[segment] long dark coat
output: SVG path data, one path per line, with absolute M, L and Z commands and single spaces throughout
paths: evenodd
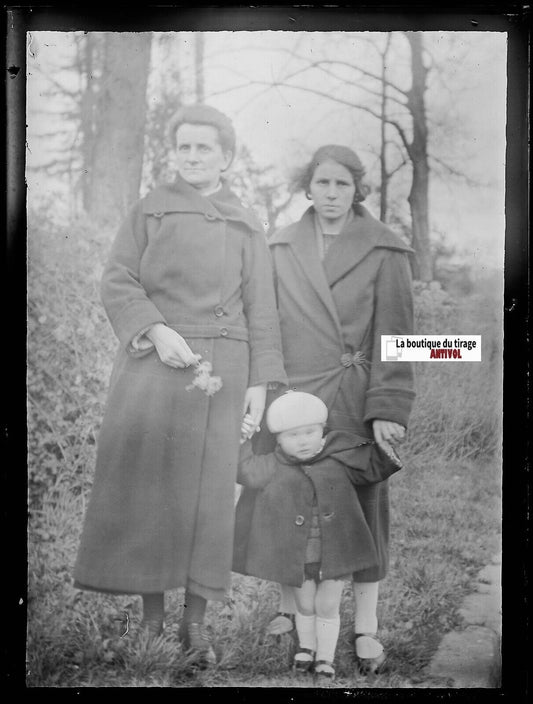
M 329 408 L 328 426 L 332 429 L 345 429 L 372 438 L 371 420 L 382 419 L 407 425 L 414 397 L 412 364 L 404 362 L 381 362 L 381 334 L 409 334 L 413 332 L 412 282 L 408 257 L 411 250 L 393 232 L 361 206 L 355 206 L 353 218 L 328 249 L 324 261 L 320 260 L 316 239 L 313 207 L 307 209 L 300 221 L 274 234 L 270 242 L 275 274 L 285 368 L 291 388 L 317 394 Z M 389 503 L 387 481 L 375 485 L 358 488 L 359 498 L 378 550 L 378 566 L 357 572 L 354 578 L 360 581 L 377 581 L 385 576 L 388 566 Z M 258 443 L 258 451 L 270 451 L 274 442 L 263 434 Z M 253 503 L 253 492 L 246 492 L 249 503 Z
M 304 580 L 304 566 L 307 540 L 311 524 L 314 496 L 317 502 L 322 545 L 320 579 L 339 579 L 355 571 L 376 565 L 378 560 L 375 544 L 358 499 L 354 486 L 369 485 L 387 478 L 399 468 L 372 442 L 354 434 L 343 431 L 333 431 L 327 435 L 325 446 L 318 455 L 304 464 L 290 459 L 278 447 L 274 453 L 253 455 L 249 442 L 245 444 L 239 465 L 238 481 L 253 489 L 258 489 L 249 528 L 241 520 L 241 503 L 236 508 L 236 533 L 243 528 L 250 531 L 245 542 L 236 534 L 236 545 L 246 545 L 245 552 L 235 551 L 233 569 L 242 573 L 292 586 L 301 586 Z
M 108 401 L 99 438 L 95 477 L 75 570 L 75 582 L 77 587 L 124 593 L 158 592 L 184 585 L 207 598 L 222 598 L 229 584 L 234 523 L 234 493 L 245 390 L 249 386 L 272 381 L 285 382 L 269 252 L 261 226 L 226 187 L 206 198 L 179 178 L 174 185 L 156 189 L 136 205 L 117 235 L 102 281 L 102 299 L 120 346 L 111 378 Z M 154 349 L 136 351 L 130 342 L 155 322 L 163 322 L 179 332 L 194 351 L 213 364 L 213 374 L 222 377 L 223 387 L 211 398 L 197 388 L 187 389 L 193 380 L 193 369 L 174 369 L 162 363 Z

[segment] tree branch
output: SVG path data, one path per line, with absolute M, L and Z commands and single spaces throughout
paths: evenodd
M 79 92 L 66 89 L 61 83 L 51 76 L 49 72 L 43 71 L 39 65 L 36 65 L 36 72 L 40 73 L 44 78 L 57 88 L 60 93 L 71 98 L 72 99 L 79 98 Z
M 332 72 L 321 66 L 317 65 L 316 67 L 327 75 L 331 76 L 347 85 L 354 85 L 347 79 L 342 78 Z M 357 84 L 357 86 L 360 90 L 364 91 L 369 94 L 382 98 L 382 93 L 360 84 Z M 388 100 L 392 101 L 401 106 L 405 108 L 407 107 L 407 103 L 403 102 L 399 99 L 393 96 L 389 95 Z M 390 85 L 387 80 L 383 81 L 380 79 L 381 84 L 386 86 Z
M 450 165 L 440 158 L 433 155 L 428 155 L 430 159 L 438 164 L 449 174 L 456 177 L 461 179 L 468 185 L 474 187 L 486 187 L 491 184 L 489 184 L 472 178 L 463 172 Z
M 308 68 L 318 67 L 325 64 L 332 65 L 344 66 L 357 71 L 363 75 L 379 82 L 381 82 L 381 77 L 377 74 L 347 61 L 335 59 L 319 59 L 316 61 L 308 63 Z M 407 95 L 406 91 L 387 79 L 386 82 L 387 87 L 389 87 L 398 92 L 403 96 Z M 284 51 L 290 53 L 293 57 L 303 61 L 309 61 L 306 57 L 296 55 L 293 51 L 286 49 L 280 49 L 280 51 Z
M 391 178 L 407 164 L 407 160 L 405 158 L 398 164 L 399 165 L 387 173 L 387 177 L 390 179 Z

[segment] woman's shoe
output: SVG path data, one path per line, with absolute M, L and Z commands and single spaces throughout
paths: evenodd
M 267 634 L 276 636 L 292 632 L 295 626 L 294 618 L 293 614 L 279 612 L 269 623 L 266 630 Z
M 300 673 L 305 673 L 310 672 L 313 667 L 314 663 L 315 651 L 307 648 L 299 648 L 294 656 L 293 663 L 293 668 L 295 672 Z
M 317 679 L 322 679 L 327 680 L 331 682 L 335 676 L 335 669 L 332 662 L 325 660 L 317 660 L 314 664 L 314 674 Z
M 193 654 L 197 656 L 198 664 L 208 665 L 212 665 L 216 664 L 216 656 L 206 629 L 203 623 L 189 623 L 182 621 L 179 631 L 179 636 L 183 646 L 184 651 L 188 654 Z
M 365 676 L 373 674 L 379 674 L 383 669 L 386 658 L 386 655 L 382 645 L 374 633 L 355 633 L 355 651 L 356 661 L 361 675 Z M 381 646 L 381 652 L 374 656 L 370 656 L 368 652 L 361 653 L 357 646 L 362 650 L 363 642 L 358 643 L 359 638 L 371 638 L 374 643 L 365 643 L 366 646 L 370 645 L 372 649 L 378 650 Z

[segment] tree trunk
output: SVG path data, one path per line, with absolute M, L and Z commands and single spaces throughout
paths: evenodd
M 204 43 L 205 41 L 203 32 L 197 32 L 195 39 L 195 76 L 196 88 L 195 86 L 196 100 L 199 103 L 203 103 L 205 99 L 205 88 L 204 65 Z
M 91 196 L 91 181 L 94 147 L 94 126 L 95 112 L 94 108 L 96 101 L 95 87 L 96 83 L 94 72 L 96 46 L 96 40 L 93 33 L 89 33 L 83 37 L 83 43 L 80 49 L 79 65 L 80 73 L 85 79 L 85 86 L 81 97 L 80 112 L 81 147 L 82 161 L 82 170 L 81 179 L 82 201 L 83 208 L 86 212 L 90 212 Z
M 108 222 L 115 223 L 122 218 L 138 197 L 141 179 L 146 112 L 146 93 L 150 56 L 151 33 L 107 33 L 104 40 L 104 62 L 98 97 L 97 120 L 87 195 L 87 212 L 94 221 L 101 223 Z
M 414 277 L 420 280 L 428 282 L 433 280 L 433 264 L 430 246 L 429 229 L 429 168 L 427 150 L 428 131 L 425 104 L 425 97 L 427 70 L 423 63 L 422 52 L 422 35 L 417 32 L 410 32 L 405 34 L 410 44 L 411 50 L 412 85 L 408 94 L 408 104 L 413 120 L 413 135 L 409 150 L 409 154 L 413 168 L 411 189 L 408 199 L 411 211 L 413 238 L 413 247 L 416 253 L 416 263 L 414 269 Z
M 391 38 L 391 34 L 388 32 L 386 44 L 382 57 L 381 87 L 382 91 L 381 106 L 381 136 L 380 159 L 381 184 L 380 199 L 380 221 L 386 222 L 388 202 L 388 189 L 389 175 L 387 169 L 386 152 L 387 148 L 386 133 L 387 105 L 387 62 Z

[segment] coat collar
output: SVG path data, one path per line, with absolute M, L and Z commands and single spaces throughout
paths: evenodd
M 321 281 L 325 276 L 318 277 L 317 269 L 324 270 L 328 289 L 332 286 L 349 271 L 359 264 L 374 248 L 385 248 L 413 254 L 413 250 L 385 225 L 371 215 L 367 209 L 359 205 L 354 218 L 345 227 L 328 251 L 323 263 L 319 262 L 314 233 L 314 210 L 312 206 L 305 212 L 300 221 L 276 233 L 271 240 L 271 246 L 285 243 L 291 245 L 300 259 L 310 278 L 317 282 L 317 287 L 324 298 L 323 287 Z
M 323 264 L 320 259 L 315 235 L 314 210 L 312 207 L 305 212 L 300 221 L 274 234 L 269 242 L 273 248 L 278 244 L 288 244 L 293 251 L 305 275 L 327 309 L 335 324 L 340 339 L 342 339 L 342 330 L 337 310 L 325 272 Z
M 330 248 L 324 262 L 324 267 L 329 285 L 332 286 L 348 272 L 356 266 L 375 248 L 383 248 L 407 252 L 414 252 L 411 248 L 404 244 L 399 237 L 380 221 L 372 216 L 364 206 L 358 206 L 358 211 L 355 218 L 349 223 Z
M 215 193 L 208 196 L 203 196 L 193 187 L 185 181 L 178 175 L 174 183 L 157 187 L 143 199 L 143 212 L 160 217 L 166 213 L 175 212 L 200 213 L 210 219 L 217 219 L 237 221 L 242 223 L 252 230 L 263 233 L 263 228 L 251 210 L 244 208 L 240 201 L 231 190 L 225 180 L 223 180 L 221 189 Z

